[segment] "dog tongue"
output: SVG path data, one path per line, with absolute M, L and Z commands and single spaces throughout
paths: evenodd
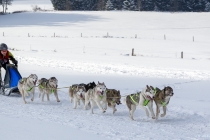
M 151 100 L 153 100 L 150 96 L 146 96 Z

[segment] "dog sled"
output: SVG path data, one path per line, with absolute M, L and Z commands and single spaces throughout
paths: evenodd
M 17 86 L 18 85 L 18 81 L 22 78 L 17 68 L 12 64 L 8 64 L 6 67 L 6 71 L 4 79 L 4 81 L 2 81 L 2 77 L 1 70 L 0 71 L 0 93 L 4 95 L 9 96 L 11 93 L 20 94 L 20 93 Z

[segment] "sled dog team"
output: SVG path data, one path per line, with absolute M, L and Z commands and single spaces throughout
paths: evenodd
M 120 91 L 115 89 L 107 89 L 105 84 L 99 82 L 96 86 L 95 82 L 91 82 L 87 84 L 81 83 L 83 84 L 75 84 L 69 87 L 69 94 L 71 104 L 74 100 L 74 104 L 73 108 L 76 109 L 78 104 L 80 106 L 80 99 L 84 105 L 84 109 L 91 108 L 91 112 L 94 113 L 93 110 L 96 105 L 98 106 L 100 110 L 104 113 L 106 112 L 108 106 L 113 109 L 113 115 L 117 110 L 115 106 L 121 104 L 121 98 Z M 130 118 L 134 121 L 133 115 L 135 111 L 137 106 L 138 106 L 145 111 L 147 116 L 149 117 L 149 113 L 148 110 L 149 109 L 152 119 L 158 119 L 161 106 L 163 109 L 163 114 L 160 115 L 163 117 L 166 115 L 166 108 L 169 103 L 170 99 L 173 95 L 173 90 L 170 86 L 164 87 L 164 89 L 155 88 L 147 85 L 142 91 L 134 94 L 127 95 L 124 100 L 129 110 Z M 53 92 L 55 96 L 58 103 L 60 101 L 57 93 L 58 81 L 54 76 L 48 79 L 44 78 L 38 79 L 37 74 L 31 74 L 29 77 L 20 79 L 18 83 L 18 88 L 25 104 L 27 103 L 25 97 L 31 93 L 32 95 L 31 101 L 34 101 L 34 96 L 36 84 L 38 84 L 39 94 L 39 99 L 42 95 L 42 102 L 44 100 L 45 93 L 49 102 L 49 95 Z M 156 105 L 156 115 L 154 114 L 153 107 L 153 100 Z M 147 110 L 146 106 L 149 107 Z

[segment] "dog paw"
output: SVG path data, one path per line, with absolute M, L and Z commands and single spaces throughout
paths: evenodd
M 166 114 L 161 114 L 161 117 L 164 117 L 165 115 Z
M 134 118 L 133 117 L 129 117 L 132 118 L 130 119 L 134 121 Z
M 116 108 L 113 112 L 113 115 L 117 110 Z
M 153 116 L 152 119 L 156 119 L 157 118 Z
M 30 100 L 33 102 L 33 99 Z
M 105 110 L 102 112 L 105 113 L 107 111 Z
M 59 102 L 60 102 L 60 100 L 56 101 Z

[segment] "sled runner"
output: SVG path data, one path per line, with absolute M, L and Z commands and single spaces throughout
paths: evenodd
M 8 64 L 6 67 L 6 73 L 4 79 L 4 81 L 2 81 L 1 70 L 0 73 L 0 92 L 1 94 L 9 96 L 11 93 L 15 93 L 20 94 L 17 86 L 18 85 L 18 81 L 22 78 L 16 67 L 17 66 L 15 66 L 12 64 Z

